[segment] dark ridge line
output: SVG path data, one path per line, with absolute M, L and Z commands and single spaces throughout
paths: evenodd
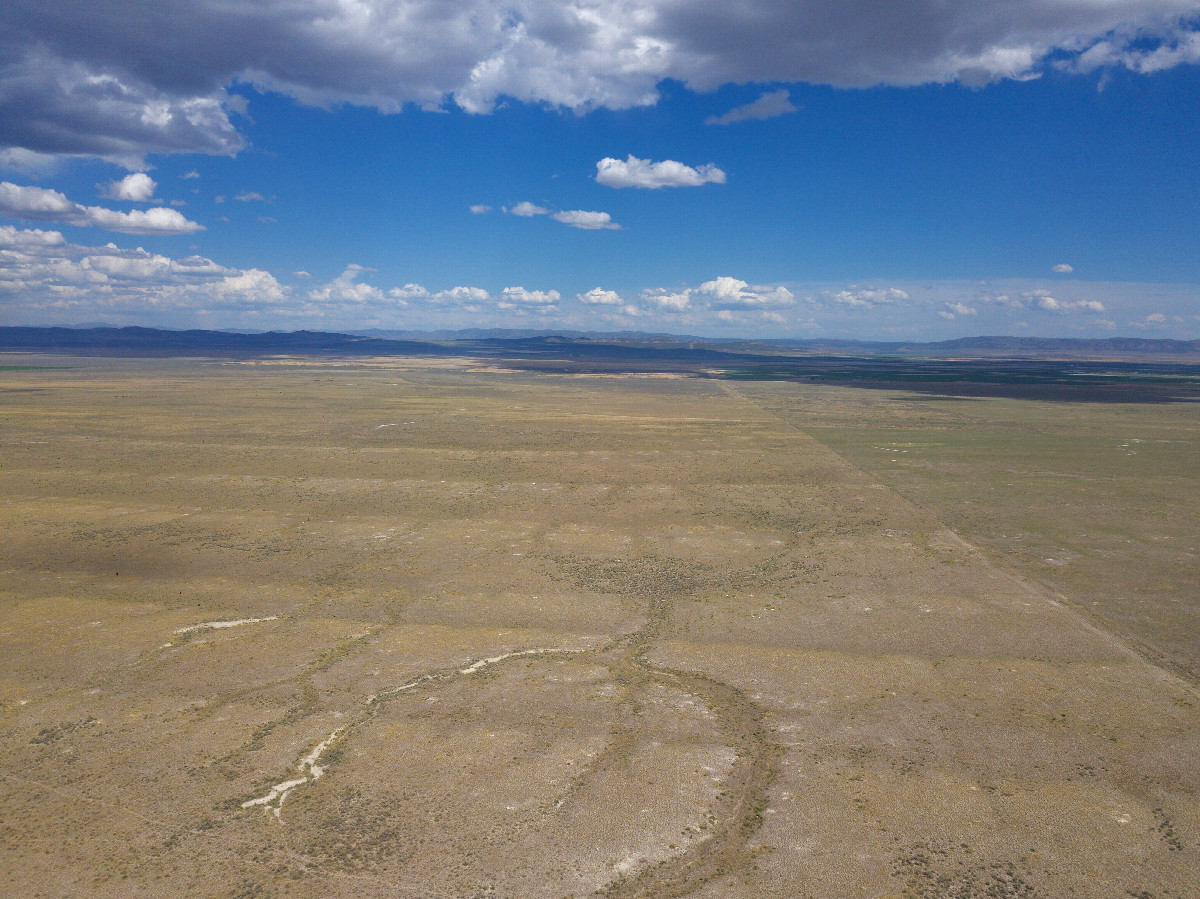
M 908 358 L 969 356 L 1027 358 L 1191 357 L 1200 360 L 1200 340 L 1128 337 L 1087 339 L 1001 336 L 978 336 L 931 342 L 846 340 L 708 338 L 669 334 L 531 331 L 495 329 L 464 329 L 457 331 L 402 331 L 332 332 L 307 330 L 256 332 L 193 329 L 179 330 L 137 327 L 0 326 L 0 352 L 54 351 L 103 355 L 124 354 L 155 357 L 195 354 L 238 355 L 305 354 L 361 356 L 366 355 L 457 355 L 465 352 L 520 356 L 528 354 L 539 356 L 555 351 L 578 356 L 649 353 L 670 359 L 679 353 L 696 362 L 708 357 L 767 357 L 794 358 L 881 355 Z
M 736 343 L 668 338 L 602 339 L 546 336 L 437 341 L 394 340 L 315 331 L 248 333 L 194 330 L 172 331 L 144 328 L 8 328 L 0 328 L 0 352 L 51 353 L 88 357 L 208 359 L 242 361 L 284 358 L 309 361 L 378 358 L 468 358 L 522 372 L 565 375 L 662 373 L 727 380 L 766 380 L 908 392 L 929 397 L 1000 398 L 1070 402 L 1168 403 L 1200 401 L 1200 341 L 1154 341 L 1120 338 L 1097 341 L 985 337 L 931 344 L 845 344 L 839 349 L 745 341 Z M 1038 345 L 1047 351 L 1036 356 L 1016 351 Z M 972 357 L 967 346 L 980 347 Z M 1074 357 L 1061 347 L 1075 348 Z

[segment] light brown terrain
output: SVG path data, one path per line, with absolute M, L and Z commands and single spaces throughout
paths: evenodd
M 0 370 L 0 882 L 9 896 L 585 897 L 1186 897 L 1200 895 L 1200 705 L 1195 676 L 1198 413 L 1191 405 L 1106 407 L 992 400 L 938 401 L 840 388 L 693 379 L 568 377 L 399 360 L 360 365 L 11 358 L 62 370 Z M 1112 457 L 1113 483 L 1086 482 L 1112 439 L 1144 455 Z

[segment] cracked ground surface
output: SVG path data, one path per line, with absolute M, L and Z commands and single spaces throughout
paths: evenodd
M 403 363 L 267 365 L 70 360 L 66 369 L 1 373 L 0 740 L 0 875 L 10 895 L 445 896 L 1189 896 L 1200 890 L 1200 703 L 1178 640 L 1161 642 L 1178 666 L 1146 651 L 1155 634 L 1088 612 L 1080 581 L 1048 585 L 998 546 L 984 547 L 912 485 L 871 470 L 869 443 L 848 438 L 863 401 L 835 389 L 677 379 L 574 378 Z M 1153 410 L 1182 434 L 1196 413 L 1175 407 Z M 871 422 L 905 413 L 904 401 L 879 398 Z

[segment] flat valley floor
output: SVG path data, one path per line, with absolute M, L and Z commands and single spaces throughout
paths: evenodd
M 5 896 L 706 897 L 1192 897 L 1200 895 L 1200 577 L 1200 411 L 1194 404 L 1130 405 L 951 399 L 841 388 L 695 378 L 534 375 L 461 360 L 134 361 L 11 356 L 0 371 L 0 876 Z

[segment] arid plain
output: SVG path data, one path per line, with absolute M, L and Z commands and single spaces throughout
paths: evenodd
M 668 376 L 603 377 L 524 373 L 466 359 L 144 361 L 10 356 L 0 377 L 0 873 L 5 895 L 478 897 L 689 896 L 706 897 L 1186 897 L 1200 895 L 1200 597 L 1200 410 L 1195 403 L 1140 405 L 939 398 L 845 388 Z

